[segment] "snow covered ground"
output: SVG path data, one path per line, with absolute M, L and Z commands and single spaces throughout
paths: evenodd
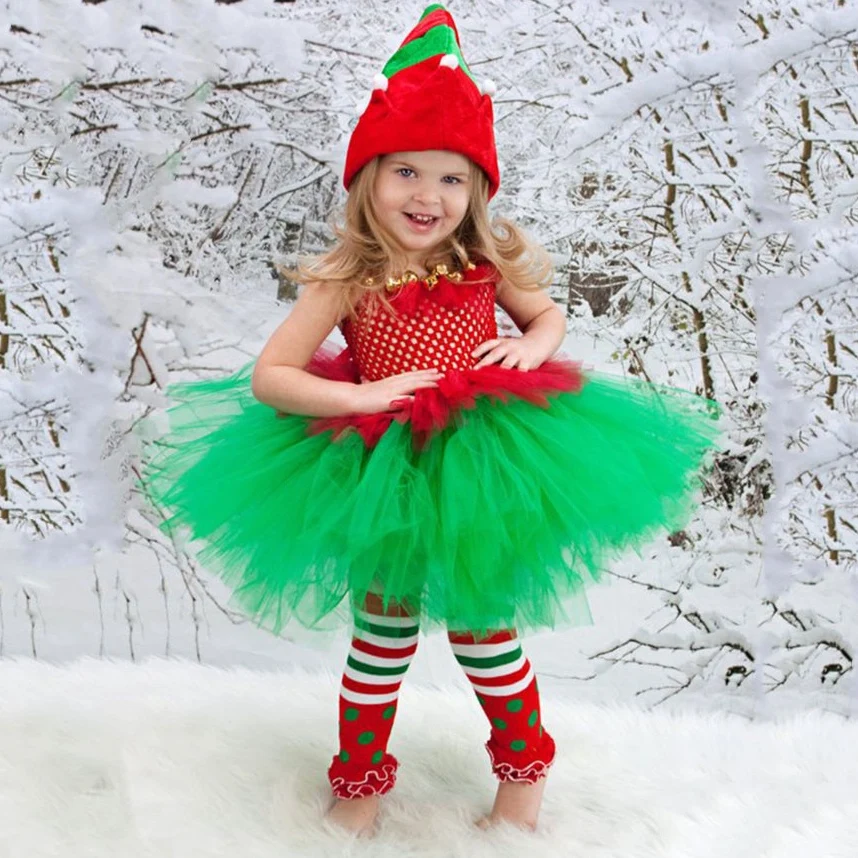
M 858 772 L 858 724 L 825 713 L 805 713 L 767 725 L 716 713 L 645 713 L 633 707 L 585 704 L 546 697 L 542 710 L 559 750 L 550 774 L 539 831 L 534 835 L 507 829 L 480 833 L 471 822 L 490 808 L 495 786 L 483 745 L 489 728 L 471 693 L 404 686 L 390 749 L 401 760 L 397 786 L 384 800 L 375 840 L 360 843 L 324 826 L 321 818 L 330 800 L 325 770 L 335 752 L 337 676 L 293 670 L 268 673 L 148 659 L 140 665 L 84 659 L 60 668 L 14 658 L 0 663 L 0 687 L 9 690 L 0 700 L 0 855 L 35 857 L 195 855 L 199 858 L 313 856 L 487 856 L 537 853 L 548 858 L 846 858 L 858 854 L 858 804 L 854 788 Z

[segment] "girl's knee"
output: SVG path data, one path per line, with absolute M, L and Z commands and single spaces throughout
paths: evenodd
M 448 639 L 451 644 L 471 644 L 492 643 L 510 640 L 517 638 L 517 633 L 515 628 L 507 628 L 505 629 L 496 629 L 478 633 L 467 630 L 456 630 L 448 629 L 447 633 Z
M 420 611 L 412 600 L 403 600 L 399 602 L 390 599 L 385 607 L 382 595 L 371 593 L 367 593 L 363 604 L 358 606 L 367 613 L 379 616 L 406 617 L 417 617 Z

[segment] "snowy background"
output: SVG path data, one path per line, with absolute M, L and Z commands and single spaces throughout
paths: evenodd
M 753 718 L 809 707 L 853 715 L 858 692 L 853 664 L 858 648 L 856 368 L 858 361 L 858 7 L 844 0 L 645 2 L 641 0 L 450 0 L 474 75 L 496 81 L 495 114 L 503 186 L 492 208 L 523 223 L 553 253 L 558 270 L 552 295 L 569 313 L 568 353 L 606 370 L 694 389 L 723 403 L 729 442 L 709 476 L 700 512 L 687 529 L 611 566 L 610 584 L 591 593 L 594 627 L 528 638 L 526 649 L 550 692 L 576 699 L 729 710 Z M 323 648 L 272 638 L 229 609 L 225 589 L 157 529 L 158 516 L 134 490 L 140 420 L 163 410 L 169 381 L 225 374 L 253 357 L 289 309 L 295 286 L 280 271 L 329 242 L 328 218 L 343 198 L 339 177 L 348 135 L 378 71 L 422 12 L 421 2 L 142 0 L 0 0 L 0 656 L 64 662 L 88 655 L 139 661 L 154 655 L 276 670 L 291 664 L 339 672 L 347 641 Z M 422 641 L 409 682 L 465 683 L 443 638 Z

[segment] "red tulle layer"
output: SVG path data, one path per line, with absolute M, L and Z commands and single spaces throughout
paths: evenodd
M 474 269 L 463 272 L 463 280 L 457 283 L 441 276 L 433 288 L 428 289 L 423 281 L 413 281 L 400 287 L 395 294 L 387 299 L 397 312 L 407 316 L 415 316 L 419 311 L 420 305 L 425 302 L 433 303 L 443 307 L 452 308 L 461 307 L 470 300 L 470 294 L 474 287 L 486 282 L 496 283 L 499 275 L 494 267 L 487 263 L 478 263 Z
M 309 427 L 310 434 L 318 434 L 330 430 L 334 441 L 353 431 L 358 432 L 368 448 L 374 447 L 394 420 L 411 424 L 415 445 L 419 448 L 425 445 L 434 434 L 448 425 L 459 411 L 474 407 L 477 397 L 487 396 L 505 402 L 511 398 L 524 400 L 541 407 L 548 407 L 550 394 L 580 391 L 585 379 L 579 363 L 563 360 L 549 360 L 536 369 L 525 372 L 491 365 L 469 370 L 449 370 L 440 380 L 436 388 L 416 390 L 413 400 L 402 401 L 396 409 L 387 412 L 349 415 L 312 420 Z M 323 348 L 316 354 L 307 368 L 312 373 L 333 380 L 359 382 L 359 374 L 347 349 L 335 354 Z

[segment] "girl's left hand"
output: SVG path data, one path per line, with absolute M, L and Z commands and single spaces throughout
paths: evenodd
M 525 336 L 520 337 L 504 337 L 488 340 L 478 346 L 471 355 L 476 358 L 481 358 L 475 366 L 475 369 L 488 365 L 500 362 L 501 368 L 518 368 L 521 372 L 536 368 L 543 363 L 546 358 L 539 346 L 528 341 Z

